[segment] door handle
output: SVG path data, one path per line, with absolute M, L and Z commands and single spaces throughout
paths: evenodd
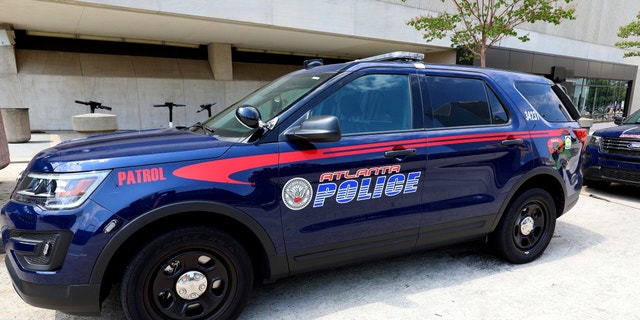
M 516 139 L 510 139 L 504 140 L 500 143 L 504 146 L 519 145 L 520 145 L 524 144 L 524 139 L 520 138 Z
M 395 158 L 406 157 L 415 156 L 417 152 L 416 149 L 403 149 L 399 150 L 396 150 L 386 151 L 384 155 L 389 158 Z

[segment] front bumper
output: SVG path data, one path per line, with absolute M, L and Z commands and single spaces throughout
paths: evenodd
M 62 213 L 50 214 L 44 213 L 38 208 L 10 201 L 0 210 L 0 221 L 3 245 L 6 250 L 5 263 L 15 290 L 25 302 L 36 307 L 58 310 L 70 314 L 86 316 L 100 314 L 101 284 L 90 282 L 91 273 L 102 245 L 107 242 L 109 236 L 101 232 L 104 225 L 103 221 L 112 217 L 110 212 L 90 201 L 80 208 Z
M 640 186 L 640 170 L 631 170 L 612 167 L 598 166 L 590 166 L 583 169 L 583 176 L 585 180 L 606 181 L 611 182 L 615 182 L 623 184 L 630 185 Z
M 7 256 L 5 260 L 6 267 L 9 272 L 14 288 L 20 297 L 27 303 L 33 306 L 42 308 L 58 310 L 65 313 L 82 316 L 96 316 L 100 315 L 100 284 L 94 284 L 72 285 L 33 283 L 19 279 L 15 269 L 16 265 L 11 262 L 11 258 Z

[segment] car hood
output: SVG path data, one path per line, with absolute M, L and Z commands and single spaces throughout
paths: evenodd
M 29 165 L 29 170 L 43 172 L 73 172 L 99 170 L 200 159 L 211 159 L 220 157 L 233 143 L 219 140 L 207 135 L 174 129 L 158 129 L 152 130 L 110 134 L 65 141 L 53 147 L 44 150 L 34 156 Z
M 603 137 L 614 138 L 635 139 L 640 140 L 640 124 L 627 124 L 629 125 L 624 125 L 607 128 L 598 130 L 593 134 Z

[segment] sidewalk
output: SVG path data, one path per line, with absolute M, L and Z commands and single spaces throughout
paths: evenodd
M 82 137 L 82 135 L 73 131 L 51 131 L 53 132 L 41 133 L 32 133 L 30 141 L 25 143 L 9 143 L 9 147 L 11 163 L 28 163 L 35 154 L 44 149 L 54 146 L 63 141 Z
M 30 160 L 40 151 L 50 147 L 54 146 L 63 141 L 82 137 L 82 135 L 73 131 L 52 131 L 54 132 L 40 133 L 32 133 L 30 141 L 25 143 L 9 143 L 10 163 L 7 167 L 0 169 L 0 181 L 14 181 L 18 175 L 27 165 Z
M 593 132 L 600 129 L 616 126 L 613 121 L 609 121 L 605 122 L 600 122 L 594 123 L 593 127 L 590 128 L 590 132 Z

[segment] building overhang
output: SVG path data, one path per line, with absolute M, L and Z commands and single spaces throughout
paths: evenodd
M 450 50 L 444 45 L 426 45 L 419 33 L 405 23 L 417 9 L 381 1 L 366 5 L 365 12 L 341 12 L 350 9 L 345 5 L 304 9 L 299 1 L 275 4 L 269 1 L 241 1 L 237 2 L 215 1 L 194 1 L 174 2 L 171 8 L 161 8 L 165 1 L 139 1 L 118 7 L 119 1 L 0 0 L 0 23 L 5 23 L 17 30 L 24 30 L 40 35 L 64 37 L 76 37 L 82 39 L 133 42 L 174 45 L 207 45 L 213 43 L 229 44 L 241 50 L 260 50 L 270 53 L 310 55 L 351 59 L 397 50 L 426 53 Z M 199 4 L 206 7 L 200 8 L 187 7 Z M 386 9 L 387 13 L 377 13 L 379 9 Z M 292 12 L 287 12 L 287 6 L 293 6 Z M 373 30 L 382 24 L 382 30 Z M 370 6 L 384 6 L 379 8 Z

